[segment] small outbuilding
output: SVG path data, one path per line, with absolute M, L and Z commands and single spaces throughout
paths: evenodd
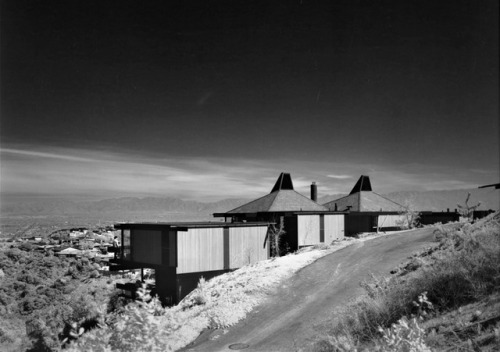
M 78 249 L 70 247 L 69 247 L 53 254 L 60 256 L 72 257 L 75 257 L 82 254 L 82 251 Z

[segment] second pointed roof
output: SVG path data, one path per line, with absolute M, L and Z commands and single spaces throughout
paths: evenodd
M 357 182 L 351 191 L 350 194 L 351 195 L 358 192 L 365 191 L 372 191 L 371 183 L 370 180 L 369 176 L 363 175 L 361 175 Z
M 349 195 L 329 202 L 323 205 L 332 210 L 360 212 L 399 212 L 404 211 L 405 207 L 379 194 L 372 191 L 370 180 L 368 176 L 362 175 L 359 179 Z

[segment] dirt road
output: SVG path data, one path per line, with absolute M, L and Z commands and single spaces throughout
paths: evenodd
M 358 285 L 362 280 L 369 279 L 371 273 L 378 275 L 386 275 L 414 252 L 431 244 L 433 237 L 431 229 L 422 229 L 382 237 L 352 245 L 322 258 L 298 272 L 290 281 L 281 286 L 277 292 L 240 322 L 225 333 L 219 330 L 206 331 L 191 345 L 186 347 L 185 351 L 200 351 L 207 352 L 239 350 L 250 351 L 289 351 L 308 350 L 314 338 L 318 333 L 317 326 L 330 317 L 333 310 L 346 304 L 351 299 L 363 293 L 363 289 Z

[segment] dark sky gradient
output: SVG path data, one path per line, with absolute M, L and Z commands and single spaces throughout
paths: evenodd
M 350 176 L 348 183 L 355 183 L 355 172 L 373 172 L 373 164 L 394 174 L 402 170 L 407 175 L 428 173 L 428 179 L 413 177 L 413 182 L 431 182 L 454 180 L 465 185 L 498 182 L 499 153 L 498 82 L 498 0 L 420 1 L 250 1 L 11 1 L 2 1 L 1 141 L 3 150 L 3 174 L 12 181 L 1 188 L 4 193 L 15 187 L 14 179 L 32 169 L 36 180 L 35 153 L 25 160 L 20 153 L 53 152 L 60 155 L 100 152 L 104 159 L 141 160 L 164 166 L 178 160 L 214 160 L 231 175 L 232 161 L 263 163 L 273 179 L 281 167 L 292 166 L 288 171 L 309 174 L 307 162 L 323 173 Z M 192 165 L 184 171 L 201 172 Z

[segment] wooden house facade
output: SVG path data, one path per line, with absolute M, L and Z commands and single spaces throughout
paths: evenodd
M 195 222 L 191 223 L 122 223 L 114 226 L 121 231 L 121 254 L 119 259 L 115 260 L 115 270 L 127 269 L 150 268 L 155 270 L 156 292 L 162 301 L 168 304 L 173 304 L 177 303 L 196 287 L 199 280 L 202 276 L 207 279 L 252 263 L 269 258 L 269 248 L 267 241 L 268 223 L 254 223 Z
M 327 244 L 344 237 L 344 212 L 332 211 L 311 199 L 300 194 L 294 190 L 290 174 L 282 173 L 269 194 L 227 212 L 214 214 L 215 217 L 224 217 L 227 223 L 236 223 L 247 221 L 265 221 L 275 223 L 283 222 L 285 233 L 282 239 L 286 248 L 291 252 L 301 247 L 323 243 Z

